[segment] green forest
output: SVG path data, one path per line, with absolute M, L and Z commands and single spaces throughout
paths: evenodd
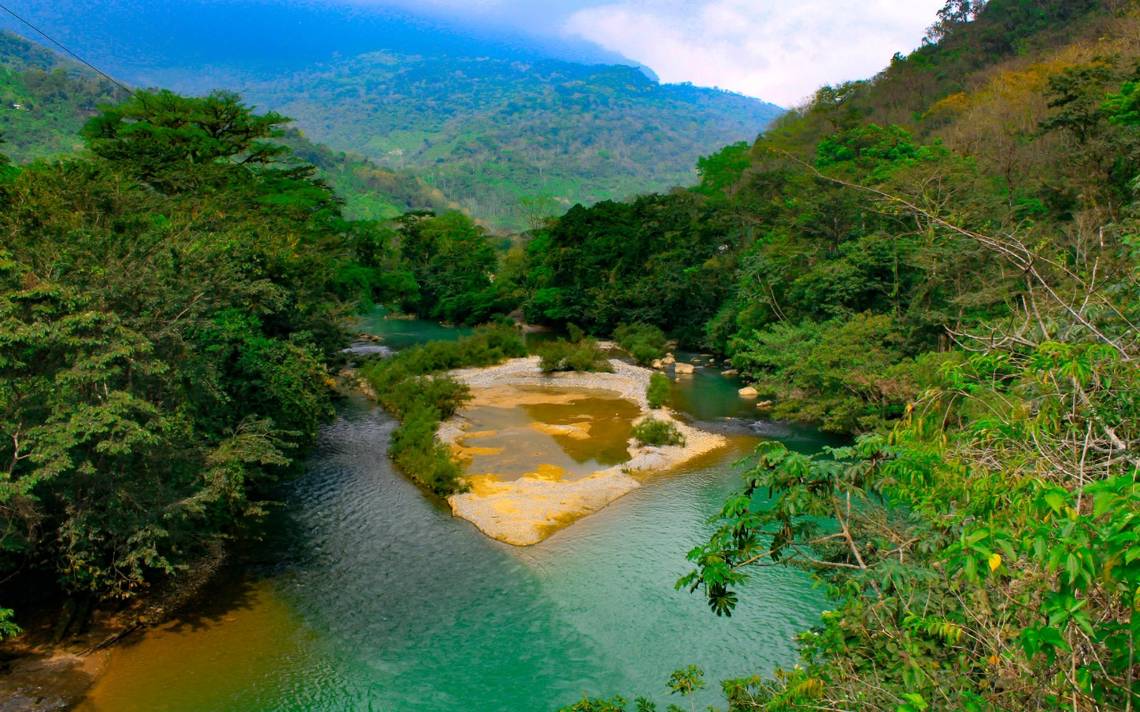
M 535 219 L 578 203 L 610 199 L 622 200 L 641 192 L 692 183 L 695 158 L 719 143 L 752 138 L 783 112 L 780 108 L 739 95 L 684 85 L 660 85 L 636 68 L 621 66 L 584 66 L 558 61 L 524 62 L 486 57 L 413 56 L 378 51 L 335 66 L 300 73 L 286 80 L 252 81 L 238 86 L 243 94 L 294 117 L 318 141 L 337 148 L 354 150 L 387 167 L 411 170 L 445 194 L 456 198 L 466 212 L 499 229 L 527 229 Z
M 710 617 L 731 617 L 748 575 L 766 566 L 806 569 L 826 592 L 830 610 L 798 638 L 799 663 L 774 673 L 721 681 L 727 710 L 1128 710 L 1140 700 L 1140 9 L 1128 0 L 949 0 L 922 46 L 868 80 L 823 88 L 752 143 L 734 143 L 698 161 L 694 186 L 621 200 L 620 182 L 559 215 L 535 195 L 529 231 L 506 235 L 487 229 L 443 195 L 469 195 L 470 186 L 388 169 L 312 144 L 276 113 L 259 113 L 228 92 L 195 98 L 140 90 L 126 100 L 33 54 L 24 70 L 0 69 L 6 103 L 53 107 L 32 129 L 8 112 L 0 124 L 17 163 L 4 160 L 0 187 L 0 576 L 50 581 L 77 608 L 138 596 L 154 583 L 182 573 L 219 541 L 245 536 L 267 514 L 273 483 L 290 476 L 333 411 L 332 380 L 350 316 L 376 303 L 435 322 L 483 327 L 464 340 L 412 349 L 364 368 L 381 404 L 400 420 L 389 455 L 427 491 L 445 495 L 463 489 L 459 471 L 434 432 L 469 394 L 439 372 L 526 355 L 512 323 L 544 325 L 573 336 L 542 355 L 578 371 L 599 369 L 590 337 L 615 339 L 642 364 L 665 355 L 669 342 L 725 359 L 771 403 L 771 418 L 810 424 L 851 441 L 811 456 L 765 441 L 746 465 L 739 490 L 722 505 L 710 537 L 691 550 L 677 594 L 703 597 Z M 490 171 L 512 163 L 501 142 L 460 137 L 445 145 Z M 657 709 L 633 691 L 616 690 L 563 708 L 577 712 Z M 460 175 L 470 166 L 394 125 L 383 141 L 408 140 Z M 668 686 L 682 697 L 705 685 L 704 670 L 677 671 Z M 0 632 L 16 634 L 19 609 L 2 611 Z M 639 438 L 664 443 L 677 435 L 645 426 Z M 77 115 L 86 121 L 73 139 L 60 136 Z

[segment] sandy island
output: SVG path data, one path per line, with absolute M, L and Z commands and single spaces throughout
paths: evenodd
M 517 546 L 535 545 L 556 531 L 599 510 L 641 485 L 636 476 L 669 470 L 728 444 L 723 436 L 706 432 L 681 422 L 666 408 L 651 412 L 659 419 L 672 421 L 685 438 L 685 446 L 643 447 L 630 440 L 629 461 L 576 480 L 566 480 L 542 467 L 511 482 L 491 476 L 467 477 L 472 491 L 448 497 L 454 515 L 466 519 L 491 538 Z M 529 401 L 547 403 L 560 396 L 526 391 L 528 387 L 565 389 L 568 400 L 589 392 L 626 399 L 640 407 L 639 421 L 651 413 L 645 395 L 652 371 L 615 360 L 611 362 L 615 373 L 577 373 L 541 374 L 538 357 L 512 360 L 495 367 L 452 371 L 449 375 L 471 387 L 473 399 L 467 408 L 483 406 L 519 406 Z M 471 449 L 466 443 L 483 434 L 471 431 L 472 425 L 461 413 L 440 425 L 439 438 L 460 454 Z M 588 422 L 578 426 L 541 426 L 571 437 L 588 437 Z

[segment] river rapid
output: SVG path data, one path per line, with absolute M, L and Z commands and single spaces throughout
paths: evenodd
M 250 563 L 214 584 L 199 603 L 174 621 L 132 639 L 114 651 L 106 671 L 79 709 L 88 712 L 224 712 L 379 710 L 551 710 L 584 696 L 643 695 L 662 703 L 671 702 L 665 683 L 671 671 L 694 663 L 706 670 L 709 686 L 696 701 L 698 708 L 720 701 L 718 680 L 767 672 L 795 662 L 794 635 L 814 624 L 825 601 L 804 573 L 780 568 L 761 569 L 741 590 L 741 603 L 732 619 L 716 618 L 698 595 L 675 591 L 672 584 L 689 569 L 684 554 L 709 533 L 707 520 L 741 482 L 736 463 L 763 437 L 777 437 L 804 451 L 825 444 L 814 432 L 756 421 L 754 406 L 735 397 L 738 384 L 708 368 L 676 385 L 675 402 L 689 417 L 718 426 L 730 435 L 731 446 L 647 482 L 645 486 L 533 547 L 519 548 L 492 541 L 411 484 L 390 463 L 385 450 L 395 421 L 363 398 L 350 398 L 323 432 L 302 476 L 287 486 L 266 538 L 241 558 Z M 457 334 L 434 325 L 374 317 L 363 324 L 393 348 Z

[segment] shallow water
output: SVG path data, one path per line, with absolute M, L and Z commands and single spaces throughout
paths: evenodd
M 632 434 L 632 424 L 640 411 L 636 404 L 616 396 L 609 397 L 593 392 L 570 393 L 556 389 L 525 389 L 530 400 L 516 407 L 506 405 L 476 405 L 463 410 L 462 414 L 473 434 L 461 440 L 471 454 L 466 470 L 471 474 L 491 474 L 507 482 L 532 473 L 540 466 L 564 479 L 578 479 L 629 460 L 628 444 Z
M 708 533 L 707 519 L 740 482 L 731 465 L 758 441 L 753 437 L 733 437 L 731 447 L 677 472 L 652 478 L 641 488 L 538 545 L 522 549 L 494 542 L 429 498 L 393 469 L 384 451 L 395 423 L 383 412 L 356 398 L 342 407 L 338 419 L 327 427 L 304 475 L 288 487 L 287 502 L 255 559 L 265 563 L 217 586 L 192 614 L 115 651 L 107 674 L 95 687 L 84 712 L 170 712 L 302 710 L 546 710 L 590 695 L 647 695 L 667 703 L 664 683 L 672 670 L 695 662 L 708 672 L 709 687 L 697 706 L 718 702 L 719 679 L 762 673 L 795 661 L 793 637 L 816 620 L 824 601 L 802 573 L 764 568 L 743 588 L 740 607 L 731 620 L 714 617 L 699 596 L 673 591 L 673 582 L 688 569 L 684 554 Z

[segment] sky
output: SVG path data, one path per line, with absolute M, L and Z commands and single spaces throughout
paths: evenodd
M 395 7 L 414 13 L 432 14 L 475 25 L 497 25 L 516 32 L 583 40 L 652 68 L 665 83 L 687 82 L 730 90 L 786 106 L 796 106 L 824 84 L 870 77 L 886 66 L 895 52 L 907 52 L 918 46 L 944 0 L 662 0 L 316 0 L 320 2 Z

